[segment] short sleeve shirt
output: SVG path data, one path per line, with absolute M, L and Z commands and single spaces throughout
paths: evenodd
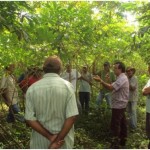
M 79 82 L 80 87 L 79 90 L 81 92 L 91 92 L 91 86 L 90 85 L 87 81 L 80 79 Z M 82 74 L 83 77 L 90 82 L 91 82 L 92 78 L 92 76 L 88 71 L 86 74 Z
M 73 87 L 71 83 L 59 77 L 57 74 L 53 73 L 46 73 L 43 78 L 32 85 L 31 85 L 27 91 L 26 96 L 26 104 L 25 119 L 28 120 L 38 120 L 45 128 L 51 132 L 51 133 L 56 134 L 60 132 L 66 119 L 73 116 L 78 115 L 78 110 L 76 102 L 75 95 Z M 30 144 L 30 148 L 35 149 L 47 149 L 50 143 L 47 139 L 35 131 L 33 129 Z M 68 149 L 72 149 L 73 148 L 74 140 L 74 127 L 72 127 L 69 132 L 65 138 L 65 143 L 62 148 Z
M 12 102 L 11 100 L 12 105 L 17 103 L 18 99 L 19 99 L 18 95 L 18 91 L 16 87 L 16 82 L 13 76 L 14 75 L 10 75 L 6 74 L 2 77 L 1 82 L 0 88 L 3 89 L 7 89 L 9 98 L 12 100 Z
M 62 73 L 61 77 L 66 80 L 69 81 L 69 73 L 71 77 L 71 82 L 74 88 L 74 91 L 76 91 L 76 83 L 78 78 L 82 76 L 81 75 L 76 69 L 72 69 L 71 72 L 71 73 L 66 72 Z
M 147 94 L 146 105 L 146 112 L 149 113 L 150 113 L 150 93 L 148 96 Z M 147 83 L 144 88 L 150 87 L 150 78 Z
M 121 109 L 126 108 L 128 102 L 129 96 L 129 82 L 127 76 L 123 73 L 121 73 L 117 78 L 115 82 L 111 85 L 115 88 L 114 89 L 112 93 L 112 108 Z

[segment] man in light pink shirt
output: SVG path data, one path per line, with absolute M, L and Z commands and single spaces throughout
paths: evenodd
M 111 91 L 112 91 L 112 109 L 111 126 L 111 130 L 113 138 L 112 141 L 110 148 L 112 149 L 116 148 L 118 149 L 125 146 L 127 137 L 127 126 L 125 112 L 126 107 L 128 102 L 129 96 L 129 82 L 127 77 L 125 74 L 125 66 L 121 61 L 120 63 L 119 61 L 114 64 L 114 72 L 117 77 L 116 81 L 111 84 L 109 84 L 103 81 L 99 76 L 95 76 L 94 78 L 97 82 L 98 81 L 105 87 Z

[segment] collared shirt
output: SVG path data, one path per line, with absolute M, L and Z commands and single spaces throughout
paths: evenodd
M 45 128 L 51 132 L 51 133 L 56 134 L 60 132 L 66 119 L 73 116 L 78 115 L 78 110 L 76 102 L 74 90 L 72 84 L 71 84 L 67 81 L 61 78 L 57 74 L 53 73 L 48 73 L 44 75 L 42 79 L 31 85 L 27 91 L 26 96 L 26 104 L 25 119 L 28 120 L 38 120 Z M 35 149 L 47 149 L 50 143 L 47 139 L 35 131 L 33 129 L 30 144 L 30 148 Z M 66 149 L 70 148 L 69 149 L 73 148 L 74 140 L 74 127 L 72 127 L 69 132 L 65 138 L 65 143 L 62 147 Z
M 131 76 L 133 77 L 129 78 L 129 85 L 131 85 L 134 89 L 135 87 L 135 90 L 131 90 L 130 88 L 129 93 L 129 101 L 138 101 L 138 81 L 136 76 Z
M 72 84 L 74 88 L 74 91 L 76 91 L 76 83 L 78 78 L 82 76 L 81 75 L 76 69 L 71 69 L 71 73 L 66 72 L 66 71 L 61 74 L 61 77 L 66 80 L 69 81 L 69 77 L 70 75 L 70 79 Z
M 146 112 L 149 113 L 150 113 L 150 94 L 147 95 L 146 104 Z M 150 87 L 150 78 L 147 83 L 144 88 Z
M 116 81 L 111 85 L 115 88 L 114 89 L 112 93 L 112 108 L 120 109 L 125 108 L 126 108 L 128 102 L 129 96 L 129 82 L 127 76 L 123 73 L 122 73 L 117 77 Z
M 79 82 L 80 85 L 79 92 L 91 92 L 91 87 L 89 83 L 87 81 L 80 79 Z M 82 74 L 84 73 L 81 74 L 82 76 L 83 77 L 90 82 L 91 82 L 92 78 L 91 74 L 88 72 L 85 74 L 86 73 Z
M 12 106 L 13 105 L 17 103 L 19 99 L 18 95 L 18 91 L 16 87 L 16 82 L 13 75 L 10 75 L 6 73 L 2 78 L 1 81 L 0 88 L 3 89 L 7 89 L 8 93 L 7 93 L 11 101 Z

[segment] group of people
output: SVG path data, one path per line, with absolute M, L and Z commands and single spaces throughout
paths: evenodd
M 89 110 L 90 94 L 91 93 L 92 79 L 100 83 L 101 87 L 100 91 L 96 100 L 96 105 L 101 105 L 103 99 L 105 98 L 107 103 L 108 108 L 112 110 L 111 125 L 112 140 L 110 148 L 119 148 L 125 146 L 127 139 L 127 125 L 125 113 L 127 107 L 129 115 L 130 128 L 135 129 L 137 126 L 137 120 L 136 109 L 138 98 L 138 81 L 135 75 L 135 68 L 131 67 L 125 67 L 124 63 L 118 61 L 114 63 L 113 72 L 110 68 L 110 63 L 105 61 L 104 65 L 104 69 L 100 72 L 96 72 L 94 67 L 92 75 L 88 70 L 87 66 L 83 66 L 80 74 L 76 69 L 72 69 L 71 65 L 67 64 L 65 72 L 61 73 L 62 67 L 62 62 L 60 58 L 56 56 L 49 56 L 45 61 L 43 65 L 43 69 L 44 75 L 42 75 L 41 70 L 35 69 L 32 73 L 28 73 L 23 75 L 22 79 L 19 79 L 18 82 L 20 86 L 23 90 L 25 97 L 25 119 L 27 124 L 33 129 L 30 144 L 30 148 L 41 148 L 39 149 L 51 148 L 55 149 L 56 148 L 73 148 L 74 140 L 74 124 L 79 114 L 78 105 L 81 105 L 83 113 L 88 114 Z M 20 110 L 17 104 L 17 100 L 18 96 L 17 91 L 15 80 L 12 74 L 14 69 L 14 65 L 10 64 L 6 69 L 6 73 L 2 79 L 1 84 L 2 95 L 6 103 L 10 107 L 8 118 L 8 122 L 14 121 L 14 114 L 19 114 Z M 143 89 L 143 95 L 147 95 L 146 112 L 146 129 L 149 140 L 150 138 L 150 79 L 147 84 Z M 75 94 L 77 89 L 76 85 L 77 79 L 79 82 L 79 100 L 78 102 Z M 35 75 L 35 70 L 39 73 Z M 150 72 L 150 66 L 149 68 L 149 74 Z M 24 118 L 19 117 L 23 120 Z

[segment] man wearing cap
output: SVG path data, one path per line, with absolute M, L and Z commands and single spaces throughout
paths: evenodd
M 79 98 L 82 108 L 83 113 L 88 114 L 89 110 L 89 103 L 90 99 L 91 87 L 92 76 L 91 75 L 88 71 L 87 67 L 85 66 L 82 67 L 81 77 L 79 79 L 79 86 L 80 84 L 79 93 Z
M 134 75 L 136 70 L 134 69 L 136 68 L 128 67 L 127 66 L 126 72 L 129 82 L 129 101 L 127 107 L 128 112 L 129 116 L 129 124 L 131 129 L 135 129 L 137 126 L 137 115 L 136 110 L 138 98 L 138 81 L 136 76 Z
M 8 123 L 12 123 L 15 122 L 15 119 L 20 120 L 18 121 L 24 122 L 24 118 L 20 113 L 20 109 L 18 103 L 19 99 L 17 86 L 15 77 L 14 77 L 13 73 L 15 69 L 15 64 L 9 64 L 5 69 L 5 73 L 2 78 L 1 81 L 0 87 L 2 94 L 3 99 L 4 97 L 5 102 L 9 108 L 9 112 L 7 117 L 7 121 Z
M 62 63 L 59 57 L 55 56 L 51 56 L 46 59 L 43 66 L 43 70 L 45 74 L 42 79 L 31 85 L 28 89 L 26 95 L 26 103 L 25 118 L 29 126 L 33 129 L 30 144 L 30 149 L 49 149 L 47 148 L 56 149 L 61 148 L 68 149 L 72 149 L 74 144 L 74 126 L 73 126 L 78 114 L 77 104 L 73 87 L 71 83 L 63 79 L 59 76 L 62 67 Z
M 110 70 L 110 64 L 109 62 L 105 62 L 103 65 L 104 69 L 98 73 L 97 74 L 98 75 L 102 78 L 101 79 L 107 83 L 111 84 L 111 83 L 115 81 L 115 76 L 113 72 L 113 71 Z M 109 108 L 111 108 L 111 93 L 107 88 L 102 85 L 102 87 L 100 91 L 98 97 L 97 95 L 96 103 L 98 106 L 101 105 L 104 98 L 106 99 L 108 109 Z M 95 65 L 93 66 L 94 70 L 93 68 L 93 72 L 94 76 L 96 74 L 95 72 Z

